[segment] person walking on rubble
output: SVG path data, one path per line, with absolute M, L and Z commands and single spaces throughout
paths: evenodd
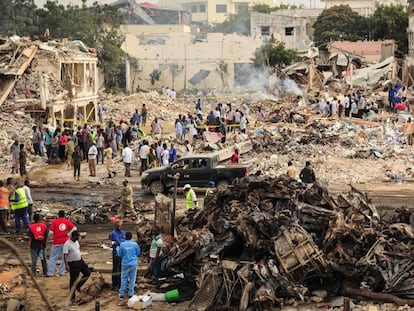
M 81 256 L 79 240 L 81 234 L 76 230 L 71 233 L 71 238 L 66 241 L 63 246 L 63 253 L 65 264 L 66 269 L 70 274 L 70 282 L 69 287 L 72 293 L 71 300 L 73 304 L 75 297 L 75 289 L 72 287 L 76 286 L 76 291 L 80 292 L 80 289 L 83 285 L 88 279 L 91 273 L 91 271 L 87 264 L 84 262 Z M 82 279 L 77 283 L 80 273 L 82 273 Z
M 90 174 L 90 176 L 95 177 L 96 175 L 96 160 L 98 152 L 95 142 L 94 144 L 93 142 L 88 151 L 88 162 Z
M 63 246 L 65 242 L 69 239 L 68 236 L 73 232 L 77 230 L 76 226 L 72 223 L 69 219 L 65 218 L 65 213 L 62 209 L 58 213 L 58 218 L 53 221 L 51 225 L 49 230 L 53 237 L 52 248 L 51 246 L 47 276 L 50 277 L 54 276 L 56 264 L 58 259 L 61 258 L 61 261 L 59 269 L 59 275 L 63 276 L 65 272 L 65 264 L 63 256 Z
M 19 171 L 19 162 L 20 148 L 18 140 L 16 139 L 10 148 L 10 152 L 12 157 L 12 169 L 11 174 L 18 173 Z
M 66 146 L 66 154 L 67 168 L 70 169 L 72 165 L 73 154 L 75 149 L 75 144 L 74 142 L 70 137 Z
M 108 142 L 104 151 L 104 155 L 108 177 L 109 178 L 115 177 L 117 173 L 114 171 L 112 166 L 113 164 L 113 151 L 111 147 Z
M 34 222 L 29 227 L 30 246 L 31 260 L 31 270 L 33 275 L 36 276 L 37 272 L 36 269 L 37 261 L 38 256 L 41 260 L 43 276 L 47 276 L 47 267 L 46 254 L 45 252 L 46 248 L 46 244 L 48 232 L 46 224 L 42 222 L 40 214 L 35 214 L 33 217 Z
M 133 153 L 132 149 L 128 146 L 128 143 L 126 143 L 122 153 L 123 162 L 125 167 L 125 177 L 131 177 L 131 175 L 130 170 L 133 159 Z
M 26 175 L 27 174 L 26 170 L 27 158 L 27 154 L 24 147 L 25 147 L 24 144 L 20 144 L 19 149 L 20 147 L 19 158 L 20 176 L 22 177 Z
M 11 209 L 14 213 L 15 221 L 15 230 L 16 234 L 20 234 L 21 220 L 22 220 L 27 230 L 29 228 L 30 222 L 28 216 L 28 205 L 26 196 L 25 191 L 22 185 L 17 185 L 15 189 L 10 196 L 9 200 L 11 205 Z
M 186 206 L 187 210 L 193 210 L 197 208 L 198 207 L 198 203 L 196 194 L 194 190 L 192 188 L 190 184 L 186 184 L 183 189 L 186 196 Z
M 164 256 L 162 251 L 163 245 L 163 241 L 160 228 L 159 227 L 155 227 L 153 231 L 153 238 L 151 243 L 149 255 L 150 257 L 150 272 L 152 276 L 155 280 L 156 285 L 156 289 L 160 287 L 159 279 L 161 276 L 161 266 L 163 259 L 164 261 Z
M 72 163 L 74 171 L 74 179 L 77 177 L 78 182 L 80 177 L 80 173 L 82 158 L 82 154 L 79 146 L 76 146 L 72 155 Z
M 306 161 L 305 166 L 300 173 L 300 178 L 303 183 L 310 184 L 315 183 L 316 180 L 313 168 L 312 167 L 310 161 Z
M 145 104 L 143 104 L 141 111 L 141 115 L 142 125 L 145 126 L 146 126 L 147 120 L 147 116 L 148 112 Z
M 111 233 L 110 237 L 112 245 L 112 259 L 113 264 L 112 273 L 112 291 L 119 291 L 121 283 L 121 259 L 118 255 L 116 249 L 121 243 L 125 241 L 126 237 L 124 236 L 126 235 L 124 230 L 121 230 L 122 226 L 122 221 L 117 221 L 114 225 L 114 229 Z
M 121 191 L 120 206 L 119 213 L 118 211 L 118 216 L 122 218 L 126 216 L 127 213 L 136 218 L 137 216 L 133 206 L 133 191 L 132 187 L 128 184 L 128 180 L 124 180 L 123 183 L 123 187 Z
M 407 121 L 406 128 L 407 141 L 408 145 L 412 146 L 413 145 L 414 127 L 414 121 L 413 123 L 410 117 L 409 117 Z
M 126 232 L 125 236 L 126 240 L 120 244 L 117 248 L 117 253 L 121 260 L 121 286 L 119 292 L 119 299 L 121 304 L 123 304 L 124 296 L 128 286 L 128 297 L 131 298 L 134 294 L 134 290 L 137 271 L 138 265 L 138 258 L 141 254 L 141 249 L 137 242 L 132 241 L 132 232 Z
M 25 192 L 27 202 L 28 206 L 28 211 L 29 221 L 32 222 L 33 220 L 33 200 L 31 195 L 30 182 L 27 178 L 24 182 L 24 184 L 23 188 Z

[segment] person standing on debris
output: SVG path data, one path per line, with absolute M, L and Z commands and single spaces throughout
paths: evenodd
M 98 165 L 100 160 L 102 165 L 103 163 L 104 165 L 104 150 L 105 138 L 104 138 L 102 130 L 99 130 L 97 136 L 96 141 L 96 145 L 98 153 L 97 158 L 97 163 Z
M 123 301 L 127 286 L 128 288 L 128 297 L 131 298 L 134 294 L 134 290 L 137 270 L 138 264 L 138 258 L 141 254 L 141 249 L 137 242 L 132 241 L 132 232 L 126 232 L 125 236 L 126 240 L 120 244 L 117 248 L 117 253 L 121 260 L 121 286 L 119 292 L 119 298 L 121 302 Z
M 263 112 L 262 111 L 261 107 L 258 107 L 258 112 L 256 114 L 256 125 L 258 121 L 259 122 L 263 122 L 265 120 L 265 116 Z
M 240 124 L 240 132 L 242 133 L 246 133 L 247 125 L 248 121 L 245 115 L 243 114 L 245 113 L 241 113 Z
M 131 177 L 130 169 L 132 161 L 133 161 L 133 153 L 132 149 L 128 146 L 128 142 L 127 144 L 126 142 L 125 147 L 122 152 L 123 164 L 124 162 L 125 170 L 125 177 Z
M 231 158 L 231 164 L 238 164 L 239 162 L 239 149 L 236 148 L 234 151 L 234 152 Z
M 98 107 L 97 105 L 98 117 L 100 123 L 103 123 L 103 115 L 104 107 L 102 103 L 103 102 L 99 102 Z
M 66 157 L 67 165 L 68 169 L 70 169 L 72 165 L 73 153 L 74 153 L 75 145 L 74 141 L 73 141 L 70 137 L 66 146 Z
M 24 144 L 20 144 L 19 148 L 20 148 L 19 154 L 19 158 L 20 176 L 22 177 L 26 175 L 27 174 L 26 170 L 27 158 L 27 154 L 24 147 L 25 147 Z
M 83 285 L 88 279 L 91 273 L 91 271 L 88 266 L 83 260 L 81 256 L 79 240 L 80 238 L 80 233 L 76 230 L 71 233 L 71 238 L 66 241 L 63 246 L 63 253 L 66 269 L 66 271 L 70 273 L 70 280 L 69 287 L 72 294 L 71 298 L 72 304 L 75 299 L 75 289 L 72 287 L 76 286 L 76 291 L 80 292 L 80 289 Z M 82 274 L 82 278 L 76 285 L 76 283 L 81 272 Z
M 172 142 L 169 152 L 169 163 L 172 163 L 176 161 L 177 159 L 177 152 L 176 148 L 175 148 L 173 143 Z
M 8 227 L 8 215 L 10 206 L 9 197 L 9 191 L 2 180 L 0 180 L 0 227 L 3 231 L 5 234 L 9 234 Z
M 37 261 L 38 256 L 41 260 L 43 276 L 47 276 L 47 267 L 46 254 L 45 252 L 46 248 L 46 244 L 48 233 L 47 226 L 41 220 L 40 214 L 35 214 L 33 217 L 34 222 L 29 227 L 30 246 L 31 260 L 31 270 L 33 275 L 36 276 L 37 272 L 36 269 Z
M 90 176 L 95 177 L 96 177 L 96 158 L 98 153 L 95 142 L 94 144 L 93 142 L 89 149 L 88 154 L 88 162 L 90 174 Z
M 134 209 L 133 202 L 133 191 L 132 186 L 128 185 L 128 180 L 124 180 L 123 183 L 123 187 L 121 191 L 120 206 L 120 208 L 118 214 L 119 218 L 125 218 L 127 213 L 131 216 L 136 218 L 138 216 L 137 215 Z
M 59 157 L 62 162 L 64 162 L 66 157 L 65 158 L 66 151 L 65 153 L 67 143 L 68 141 L 68 137 L 66 131 L 66 130 L 60 135 L 59 140 Z
M 14 212 L 15 224 L 15 230 L 16 234 L 20 234 L 21 220 L 22 220 L 27 230 L 29 228 L 30 222 L 28 216 L 28 205 L 26 196 L 25 191 L 22 185 L 17 185 L 16 188 L 9 198 L 10 203 L 12 212 Z
M 76 226 L 72 223 L 69 219 L 65 218 L 65 213 L 62 209 L 58 213 L 58 218 L 54 220 L 51 224 L 49 231 L 53 236 L 53 240 L 49 258 L 49 264 L 48 269 L 47 276 L 50 277 L 54 276 L 56 264 L 58 259 L 61 258 L 61 263 L 59 269 L 59 275 L 63 276 L 65 271 L 65 264 L 63 258 L 63 246 L 65 242 L 69 239 L 68 236 L 73 232 L 77 230 Z
M 198 203 L 195 191 L 192 189 L 190 184 L 186 184 L 183 189 L 186 196 L 186 206 L 187 210 L 192 210 L 197 208 L 198 207 Z
M 41 136 L 41 132 L 39 130 L 37 126 L 33 126 L 32 128 L 33 132 L 32 137 L 32 142 L 35 155 L 37 155 L 41 156 L 40 147 Z
M 113 261 L 112 278 L 112 291 L 119 291 L 121 283 L 121 259 L 118 255 L 116 249 L 120 244 L 126 240 L 125 231 L 121 230 L 122 226 L 122 221 L 117 221 L 114 225 L 114 229 L 111 233 L 110 237 L 112 245 L 112 257 Z
M 175 129 L 176 139 L 181 142 L 182 138 L 182 125 L 179 119 L 176 119 L 175 124 Z
M 302 182 L 308 184 L 314 183 L 316 180 L 313 168 L 312 167 L 310 161 L 306 161 L 305 166 L 300 173 L 300 176 L 299 176 Z
M 185 150 L 183 155 L 184 157 L 187 156 L 191 156 L 193 152 L 193 148 L 189 142 L 188 140 L 185 140 L 184 144 Z
M 108 174 L 108 178 L 110 178 L 115 177 L 117 173 L 114 171 L 112 166 L 113 164 L 113 160 L 112 158 L 113 152 L 108 142 L 104 151 L 104 155 L 105 159 L 107 172 Z
M 142 125 L 145 126 L 146 126 L 147 118 L 147 116 L 148 112 L 145 104 L 143 104 L 141 111 Z
M 159 227 L 155 227 L 153 231 L 153 238 L 151 243 L 149 257 L 150 255 L 150 272 L 156 283 L 156 288 L 160 287 L 159 279 L 161 276 L 161 266 L 163 259 L 164 261 L 164 256 L 162 252 L 163 245 L 163 241 L 160 228 Z
M 58 133 L 56 130 L 53 135 L 53 137 L 51 141 L 51 148 L 49 160 L 49 163 L 57 162 L 58 157 L 59 143 L 59 138 Z
M 11 174 L 18 173 L 19 171 L 19 160 L 20 148 L 18 140 L 16 139 L 10 148 L 10 152 L 12 157 L 12 170 Z
M 74 171 L 74 180 L 77 176 L 77 180 L 79 181 L 80 175 L 81 164 L 82 160 L 82 156 L 81 151 L 79 146 L 76 146 L 72 155 L 72 163 Z
M 140 172 L 140 177 L 144 171 L 147 170 L 148 166 L 148 158 L 149 150 L 148 141 L 145 140 L 144 139 L 143 144 L 139 149 L 139 155 L 141 163 Z
M 287 173 L 286 171 L 286 173 L 289 178 L 294 179 L 296 180 L 297 178 L 297 172 L 291 161 L 288 161 Z
M 170 151 L 169 151 L 166 143 L 164 143 L 163 146 L 163 150 L 161 155 L 162 163 L 161 161 L 162 165 L 163 166 L 167 166 L 169 165 L 169 161 Z
M 407 141 L 408 145 L 412 146 L 413 145 L 414 127 L 414 121 L 413 123 L 410 117 L 409 117 L 407 121 L 406 128 Z
M 27 202 L 28 206 L 28 211 L 29 221 L 31 222 L 33 219 L 33 200 L 31 195 L 30 182 L 27 178 L 24 182 L 24 184 L 23 188 L 25 192 Z
M 51 131 L 46 127 L 43 130 L 43 132 L 45 140 L 46 154 L 48 159 L 50 159 L 51 145 L 52 140 L 53 136 L 53 132 Z
M 348 94 L 346 94 L 344 98 L 345 117 L 347 118 L 351 117 L 349 115 L 351 107 L 351 96 Z
M 214 194 L 215 184 L 215 182 L 213 181 L 209 181 L 208 183 L 208 187 L 205 193 L 205 198 L 206 198 L 212 194 Z
M 161 122 L 157 119 L 159 118 L 155 118 L 151 124 L 151 134 L 156 138 L 160 137 L 162 133 L 162 127 Z

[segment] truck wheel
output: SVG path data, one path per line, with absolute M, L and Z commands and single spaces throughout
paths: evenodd
M 159 193 L 163 193 L 165 189 L 165 188 L 162 182 L 158 180 L 155 180 L 154 182 L 153 180 L 149 186 L 149 190 L 151 194 L 155 195 Z
M 218 182 L 217 187 L 218 191 L 222 191 L 226 190 L 229 185 L 229 182 L 226 180 L 222 180 Z

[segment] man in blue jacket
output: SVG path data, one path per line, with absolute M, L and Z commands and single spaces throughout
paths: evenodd
M 128 297 L 131 298 L 134 294 L 134 289 L 135 283 L 138 264 L 138 258 L 141 254 L 141 250 L 137 242 L 131 241 L 132 236 L 132 232 L 126 232 L 125 236 L 126 240 L 120 244 L 120 245 L 117 249 L 118 256 L 121 258 L 121 286 L 119 292 L 119 299 L 122 301 L 124 297 L 127 285 L 128 285 Z

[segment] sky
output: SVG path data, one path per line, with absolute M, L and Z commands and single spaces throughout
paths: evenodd
M 275 0 L 275 5 L 278 5 L 282 3 L 285 4 L 295 5 L 299 5 L 303 4 L 306 7 L 312 7 L 323 8 L 325 3 L 320 1 L 322 0 Z M 83 2 L 80 0 L 58 0 L 58 2 L 64 5 L 71 4 L 80 6 Z M 115 2 L 115 0 L 87 0 L 87 5 L 91 5 L 96 1 L 101 4 L 110 3 Z M 45 4 L 47 0 L 34 0 L 35 4 L 39 7 L 41 7 Z M 152 2 L 156 3 L 157 1 L 156 0 L 150 1 L 152 0 L 139 0 L 139 2 Z

